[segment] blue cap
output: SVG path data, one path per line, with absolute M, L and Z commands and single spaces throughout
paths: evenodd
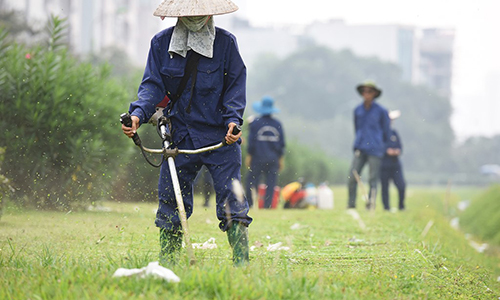
M 264 96 L 260 102 L 257 102 L 253 104 L 253 108 L 256 112 L 261 114 L 264 115 L 270 115 L 270 114 L 279 112 L 279 108 L 278 110 L 274 105 L 274 99 L 268 96 Z

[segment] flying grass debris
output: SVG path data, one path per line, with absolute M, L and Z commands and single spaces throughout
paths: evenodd
M 244 201 L 244 190 L 242 186 L 240 181 L 236 179 L 235 178 L 232 182 L 232 187 L 233 193 L 234 193 L 237 200 L 241 203 L 245 202 Z
M 364 230 L 366 229 L 366 225 L 365 224 L 361 218 L 358 212 L 354 209 L 349 209 L 348 208 L 347 213 L 353 217 L 353 219 L 357 221 L 361 229 Z
M 105 212 L 110 212 L 113 210 L 109 207 L 107 207 L 100 205 L 90 205 L 87 207 L 87 211 Z
M 422 239 L 423 238 L 425 237 L 432 226 L 433 224 L 433 220 L 429 220 L 429 221 L 421 234 Z

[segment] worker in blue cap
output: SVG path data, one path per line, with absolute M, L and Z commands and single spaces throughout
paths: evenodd
M 267 187 L 264 199 L 264 208 L 271 208 L 274 191 L 277 182 L 278 172 L 284 167 L 284 160 L 285 138 L 282 125 L 283 124 L 272 115 L 280 111 L 274 105 L 274 99 L 268 96 L 264 96 L 261 101 L 253 104 L 253 109 L 261 115 L 249 124 L 248 148 L 246 160 L 246 166 L 250 169 L 247 175 L 246 194 L 250 206 L 254 205 L 252 191 L 258 187 L 259 181 L 265 177 L 265 183 Z

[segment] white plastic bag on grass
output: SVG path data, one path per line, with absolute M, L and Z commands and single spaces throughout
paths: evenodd
M 279 242 L 275 244 L 270 244 L 267 248 L 268 251 L 278 251 L 282 250 L 286 251 L 290 250 L 290 247 L 284 246 L 282 246 L 282 242 Z
M 180 278 L 172 271 L 164 267 L 160 266 L 158 262 L 150 262 L 147 267 L 145 267 L 138 269 L 131 269 L 121 268 L 117 269 L 113 275 L 113 277 L 119 277 L 136 275 L 140 277 L 140 278 L 144 278 L 148 276 L 151 276 L 163 279 L 169 282 L 180 282 Z
M 211 237 L 206 242 L 202 243 L 193 243 L 192 246 L 193 248 L 202 249 L 215 249 L 217 248 L 217 244 L 215 242 L 215 238 Z

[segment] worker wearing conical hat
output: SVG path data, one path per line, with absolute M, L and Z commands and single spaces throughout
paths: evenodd
M 387 110 L 374 101 L 381 95 L 382 91 L 375 83 L 368 81 L 357 86 L 357 90 L 364 101 L 354 109 L 355 142 L 353 147 L 354 155 L 348 178 L 348 190 L 349 194 L 348 201 L 348 208 L 351 209 L 356 207 L 357 184 L 364 165 L 368 163 L 369 169 L 369 190 L 366 201 L 366 207 L 373 210 L 377 193 L 377 185 L 379 180 L 381 160 L 384 155 L 386 148 L 386 144 L 390 135 L 390 123 Z
M 172 145 L 181 149 L 194 149 L 218 143 L 224 137 L 229 145 L 216 150 L 197 155 L 178 155 L 175 160 L 180 185 L 188 219 L 193 210 L 193 182 L 200 168 L 204 165 L 208 168 L 213 178 L 216 195 L 216 209 L 220 230 L 227 232 L 229 241 L 233 249 L 233 259 L 236 265 L 248 262 L 248 237 L 247 228 L 253 219 L 248 216 L 249 207 L 246 199 L 239 201 L 231 188 L 233 180 L 240 180 L 241 152 L 239 139 L 242 133 L 235 135 L 231 133 L 234 127 L 243 123 L 242 118 L 246 104 L 246 68 L 238 50 L 236 39 L 231 33 L 214 25 L 213 16 L 234 12 L 239 8 L 229 0 L 164 0 L 155 11 L 154 15 L 162 18 L 169 17 L 178 17 L 176 25 L 160 32 L 153 37 L 143 78 L 138 91 L 138 100 L 132 103 L 129 110 L 132 116 L 133 124 L 131 128 L 123 127 L 123 131 L 129 136 L 143 123 L 148 121 L 155 111 L 155 107 L 167 96 L 169 101 L 164 113 L 172 122 Z M 163 163 L 161 170 L 159 184 L 159 205 L 155 223 L 160 229 L 161 257 L 162 261 L 173 261 L 182 244 L 182 229 L 178 214 L 170 173 L 167 163 Z

